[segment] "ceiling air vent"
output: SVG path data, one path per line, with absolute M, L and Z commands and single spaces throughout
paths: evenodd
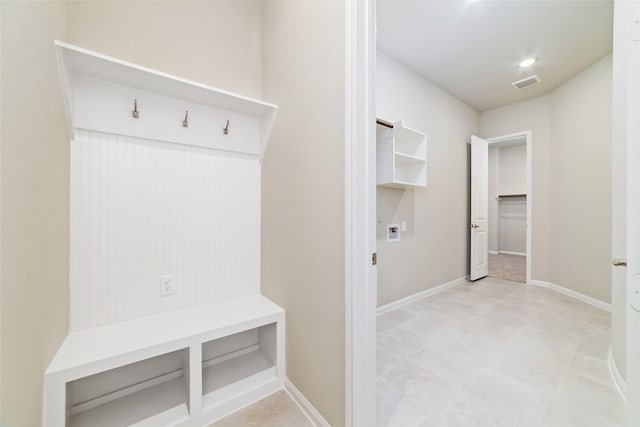
M 518 90 L 534 86 L 541 83 L 543 81 L 537 75 L 533 75 L 511 83 Z

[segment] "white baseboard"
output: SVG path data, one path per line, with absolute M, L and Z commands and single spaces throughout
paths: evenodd
M 488 253 L 494 255 L 500 254 L 499 253 L 499 251 L 493 251 L 489 250 Z
M 425 290 L 408 296 L 384 305 L 377 308 L 376 314 L 379 315 L 389 312 L 424 298 L 443 291 L 449 288 L 465 283 L 468 276 L 465 276 L 443 284 Z
M 499 254 L 511 255 L 520 256 L 526 256 L 526 253 L 522 252 L 506 251 L 498 251 Z
M 284 382 L 284 386 L 285 390 L 299 407 L 315 427 L 331 427 L 330 425 L 311 403 L 307 399 L 297 387 L 290 381 L 288 377 L 285 377 Z
M 608 359 L 609 371 L 615 386 L 619 393 L 621 395 L 625 402 L 627 402 L 626 396 L 627 392 L 627 386 L 618 369 L 613 357 L 612 348 L 610 347 Z
M 561 286 L 550 282 L 537 280 L 532 280 L 528 283 L 531 285 L 543 287 L 548 288 L 568 296 L 585 303 L 590 304 L 596 307 L 611 313 L 611 304 L 602 301 L 570 289 Z

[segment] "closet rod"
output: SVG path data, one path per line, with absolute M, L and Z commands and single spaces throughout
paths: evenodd
M 383 126 L 393 129 L 394 128 L 394 124 L 378 118 L 377 117 L 376 122 L 377 124 Z
M 522 197 L 526 197 L 526 194 L 506 194 L 504 195 L 497 195 L 497 199 L 504 198 Z

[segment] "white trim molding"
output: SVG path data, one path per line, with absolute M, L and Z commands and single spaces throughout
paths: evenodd
M 617 390 L 625 402 L 627 402 L 626 393 L 627 395 L 627 386 L 625 381 L 619 371 L 615 362 L 613 355 L 612 346 L 609 350 L 608 361 L 609 371 L 613 382 Z
M 611 313 L 611 304 L 602 301 L 597 299 L 573 290 L 564 287 L 550 282 L 538 280 L 530 280 L 528 284 L 541 287 L 547 288 L 575 299 L 585 303 L 589 304 L 606 311 Z
M 315 427 L 331 427 L 327 421 L 308 400 L 302 393 L 291 381 L 288 377 L 285 377 L 284 382 L 284 389 L 298 406 Z
M 376 424 L 376 331 L 377 271 L 372 261 L 376 248 L 376 183 L 375 74 L 375 1 L 346 0 L 345 5 L 345 227 L 345 421 L 345 427 L 372 426 Z
M 526 253 L 521 252 L 507 251 L 499 251 L 499 254 L 509 255 L 520 256 L 526 256 Z
M 424 298 L 428 297 L 453 287 L 463 284 L 467 281 L 468 275 L 445 283 L 419 292 L 384 305 L 377 308 L 376 314 L 379 315 L 395 310 Z
M 488 250 L 489 254 L 494 255 L 498 255 L 499 253 L 499 251 L 495 251 L 489 250 L 489 252 Z

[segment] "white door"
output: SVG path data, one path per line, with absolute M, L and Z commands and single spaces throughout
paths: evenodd
M 640 425 L 640 236 L 640 158 L 640 90 L 640 82 L 637 77 L 640 73 L 640 2 L 616 2 L 614 6 L 624 13 L 624 20 L 615 23 L 622 25 L 624 42 L 619 52 L 626 57 L 626 131 L 627 179 L 626 183 L 627 205 L 627 257 L 628 261 L 627 274 L 627 328 L 626 332 L 627 348 L 626 362 L 627 384 L 627 425 L 632 426 Z
M 628 307 L 627 300 L 627 269 L 625 265 L 627 257 L 627 195 L 626 191 L 627 175 L 627 120 L 626 99 L 628 90 L 625 78 L 621 78 L 620 73 L 626 73 L 627 60 L 625 58 L 622 42 L 627 43 L 626 39 L 620 36 L 620 24 L 626 25 L 627 18 L 631 15 L 631 10 L 623 10 L 628 6 L 621 7 L 620 3 L 616 1 L 614 16 L 614 36 L 615 51 L 613 62 L 612 135 L 612 254 L 613 266 L 611 270 L 611 303 L 612 307 L 611 316 L 611 357 L 614 364 L 612 372 L 618 372 L 623 379 L 626 374 L 626 336 Z
M 470 280 L 477 280 L 488 275 L 488 234 L 487 230 L 488 222 L 488 142 L 476 136 L 471 136 L 471 198 L 470 247 Z

